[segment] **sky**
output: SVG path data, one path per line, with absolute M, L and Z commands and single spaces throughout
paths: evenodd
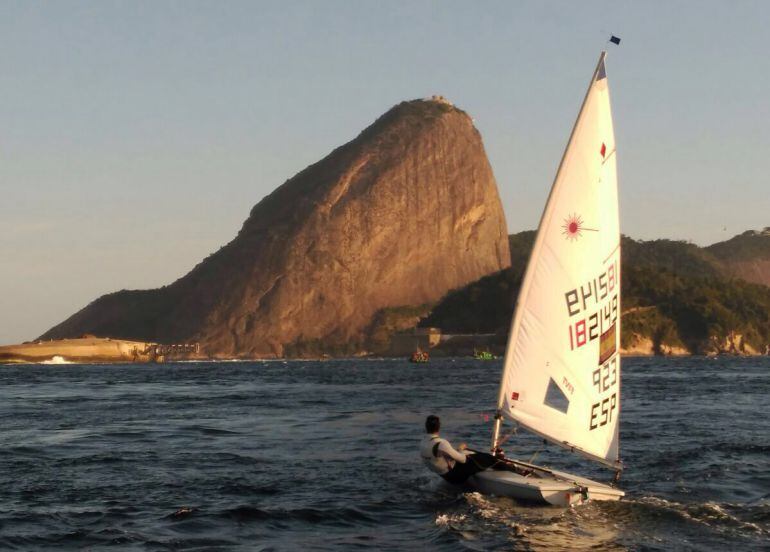
M 168 2 L 29 2 L 0 0 L 0 344 L 33 339 L 103 294 L 122 289 L 143 289 L 171 283 L 235 236 L 253 205 L 297 172 L 354 137 L 388 108 L 403 100 L 442 94 L 473 116 L 496 176 L 510 233 L 536 227 L 556 169 L 600 51 L 608 47 L 607 72 L 611 89 L 618 156 L 622 232 L 636 239 L 672 238 L 705 245 L 770 225 L 770 108 L 770 53 L 765 32 L 770 25 L 770 3 L 742 1 L 575 1 L 459 2 L 448 1 Z M 606 44 L 611 33 L 623 38 L 619 47 Z

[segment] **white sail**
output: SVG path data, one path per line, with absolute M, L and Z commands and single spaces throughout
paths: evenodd
M 505 359 L 497 411 L 545 438 L 605 464 L 620 468 L 618 429 L 620 406 L 620 247 L 615 146 L 608 85 L 602 53 L 565 152 L 544 211 L 519 296 Z

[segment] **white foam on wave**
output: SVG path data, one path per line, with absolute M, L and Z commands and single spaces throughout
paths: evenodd
M 508 501 L 501 502 L 491 500 L 478 492 L 471 492 L 464 495 L 465 498 L 475 515 L 487 522 L 491 522 L 511 529 L 515 535 L 520 536 L 525 532 L 524 526 L 513 519 L 510 506 L 513 504 Z
M 460 523 L 464 522 L 467 518 L 467 516 L 463 514 L 448 514 L 440 514 L 436 517 L 435 522 L 436 525 L 444 527 L 451 527 Z
M 467 493 L 463 495 L 469 507 L 467 524 L 485 533 L 502 532 L 508 542 L 535 549 L 580 551 L 585 550 L 624 550 L 624 546 L 618 542 L 620 528 L 607 514 L 602 504 L 598 502 L 589 502 L 579 506 L 566 508 L 543 505 L 523 504 L 509 498 L 485 496 L 479 493 Z
M 75 364 L 72 362 L 67 360 L 63 357 L 58 355 L 54 355 L 51 359 L 43 361 L 39 364 L 50 365 L 58 365 Z

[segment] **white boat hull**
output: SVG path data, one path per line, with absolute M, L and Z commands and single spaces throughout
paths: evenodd
M 525 475 L 513 471 L 503 470 L 486 470 L 471 477 L 467 482 L 483 494 L 508 497 L 524 501 L 562 506 L 576 505 L 592 500 L 616 501 L 624 497 L 624 492 L 611 486 L 571 474 L 521 463 L 516 465 L 532 467 L 531 471 Z

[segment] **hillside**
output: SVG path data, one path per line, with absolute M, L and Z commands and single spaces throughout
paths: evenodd
M 468 115 L 440 98 L 404 102 L 389 110 L 354 139 L 287 181 L 255 206 L 236 238 L 171 285 L 156 290 L 122 291 L 101 297 L 47 332 L 42 338 L 76 337 L 84 333 L 162 343 L 200 342 L 202 351 L 213 356 L 265 357 L 355 353 L 362 350 L 386 311 L 404 306 L 436 303 L 447 292 L 510 266 L 505 219 L 494 178 L 479 134 Z
M 761 231 L 747 231 L 729 240 L 711 245 L 704 250 L 720 261 L 722 270 L 725 274 L 751 282 L 770 286 L 770 227 L 766 227 Z
M 637 241 L 627 237 L 622 238 L 623 273 L 622 277 L 624 321 L 622 340 L 624 348 L 640 352 L 670 353 L 681 352 L 706 353 L 731 352 L 751 353 L 762 352 L 770 342 L 770 288 L 737 279 L 724 267 L 730 255 L 750 263 L 754 255 L 762 255 L 770 240 L 769 234 L 750 234 L 751 240 L 743 239 L 748 233 L 704 249 L 686 242 L 667 240 Z M 523 232 L 509 237 L 512 263 L 511 268 L 451 292 L 420 322 L 420 326 L 436 326 L 448 333 L 507 333 L 512 318 L 514 302 L 534 237 L 534 232 Z M 738 253 L 730 247 L 737 243 L 742 245 Z
M 762 352 L 770 341 L 770 288 L 714 274 L 688 275 L 688 271 L 678 272 L 659 265 L 638 263 L 629 258 L 623 274 L 624 312 L 623 346 L 632 346 L 641 339 L 649 339 L 655 352 L 663 352 L 679 348 L 695 353 L 741 352 L 750 353 Z

